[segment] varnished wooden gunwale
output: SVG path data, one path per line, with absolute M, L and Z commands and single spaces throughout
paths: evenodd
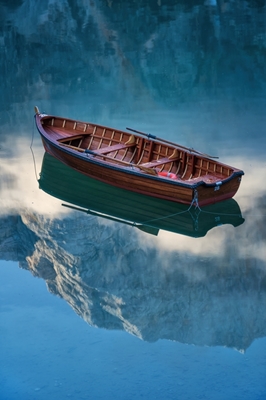
M 240 186 L 242 171 L 190 151 L 185 151 L 183 147 L 173 146 L 143 138 L 137 135 L 107 127 L 63 118 L 36 114 L 36 125 L 41 135 L 45 149 L 49 153 L 71 167 L 93 178 L 127 190 L 181 203 L 190 204 L 196 199 L 199 205 L 206 205 L 233 197 Z M 156 167 L 156 171 L 164 171 L 177 174 L 179 179 L 169 179 L 152 175 L 144 171 L 143 166 L 151 168 Z M 128 166 L 133 162 L 132 169 Z

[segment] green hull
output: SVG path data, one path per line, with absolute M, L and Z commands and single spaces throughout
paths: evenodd
M 47 153 L 45 153 L 42 166 L 39 182 L 40 189 L 54 197 L 70 204 L 87 213 L 129 224 L 136 225 L 137 227 L 150 233 L 157 234 L 159 230 L 163 230 L 193 237 L 200 237 L 205 236 L 208 231 L 217 225 L 230 224 L 236 227 L 244 222 L 239 206 L 235 200 L 231 199 L 226 201 L 203 207 L 200 209 L 172 202 L 158 199 L 117 188 L 111 185 L 106 184 L 88 177 L 67 166 Z

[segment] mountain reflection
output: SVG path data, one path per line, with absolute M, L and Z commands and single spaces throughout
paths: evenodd
M 166 339 L 199 345 L 217 346 L 221 345 L 244 350 L 258 337 L 266 336 L 266 319 L 264 307 L 266 299 L 266 273 L 263 260 L 247 254 L 240 255 L 236 245 L 229 234 L 223 249 L 211 257 L 203 253 L 199 255 L 177 249 L 171 251 L 161 248 L 158 239 L 153 243 L 148 242 L 145 233 L 122 224 L 114 224 L 97 217 L 85 216 L 76 212 L 62 219 L 48 218 L 32 212 L 22 211 L 20 216 L 10 216 L 1 221 L 0 240 L 0 258 L 19 261 L 22 268 L 30 270 L 33 275 L 45 279 L 50 292 L 61 297 L 88 323 L 96 327 L 110 329 L 122 329 L 146 341 L 155 341 L 159 339 Z M 237 237 L 243 249 L 247 233 L 246 231 Z M 207 237 L 199 240 L 205 240 L 200 244 L 204 247 L 209 242 Z M 222 231 L 218 227 L 217 234 Z

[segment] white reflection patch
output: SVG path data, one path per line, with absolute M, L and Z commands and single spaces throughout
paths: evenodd
M 69 211 L 63 208 L 60 201 L 46 194 L 39 189 L 38 180 L 41 167 L 42 157 L 44 152 L 41 143 L 39 146 L 35 145 L 34 151 L 35 165 L 30 148 L 30 137 L 26 138 L 26 136 L 16 141 L 16 148 L 14 148 L 14 144 L 10 138 L 15 136 L 11 134 L 5 145 L 8 148 L 13 144 L 13 151 L 16 156 L 11 157 L 1 158 L 0 164 L 1 168 L 0 179 L 0 190 L 1 194 L 0 201 L 0 214 L 3 215 L 16 212 L 17 213 L 26 208 L 44 215 L 55 216 L 59 214 L 65 214 Z M 36 165 L 37 178 L 35 174 L 35 167 Z M 37 137 L 37 133 L 35 133 L 35 140 Z

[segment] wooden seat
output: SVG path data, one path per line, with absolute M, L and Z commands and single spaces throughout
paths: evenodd
M 140 165 L 150 168 L 155 167 L 168 163 L 176 161 L 180 161 L 181 159 L 180 157 L 172 158 L 165 157 L 157 160 L 153 160 L 153 161 L 141 164 Z
M 151 168 L 163 165 L 164 164 L 176 161 L 180 161 L 182 158 L 179 153 L 177 149 L 174 149 L 173 153 L 168 157 L 161 158 L 157 160 L 152 160 L 152 161 L 141 164 L 139 165 L 142 165 L 146 167 Z
M 105 154 L 109 153 L 130 147 L 134 146 L 134 144 L 129 144 L 123 143 L 125 144 L 117 144 L 110 146 L 109 146 L 102 148 L 93 150 L 93 152 L 101 154 Z
M 101 148 L 93 150 L 93 152 L 100 154 L 106 154 L 124 149 L 135 146 L 136 142 L 136 140 L 134 135 L 131 135 L 127 142 L 123 143 L 119 143 Z

